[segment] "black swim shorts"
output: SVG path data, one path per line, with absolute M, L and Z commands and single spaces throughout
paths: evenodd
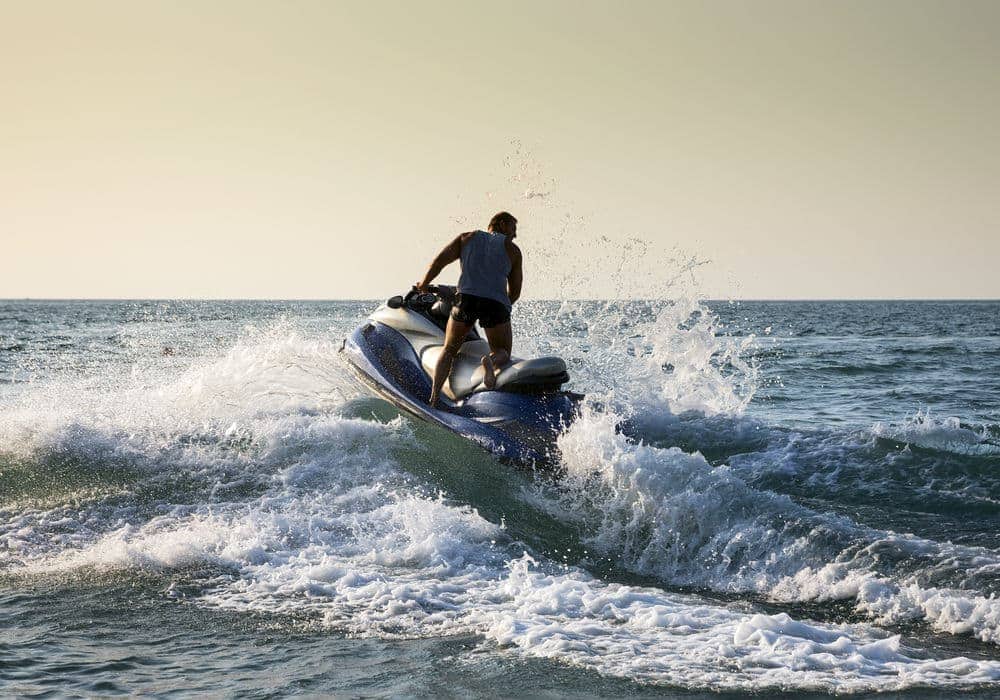
M 495 300 L 468 294 L 458 294 L 450 315 L 457 321 L 471 325 L 478 320 L 482 328 L 491 328 L 510 321 L 510 310 L 503 304 Z

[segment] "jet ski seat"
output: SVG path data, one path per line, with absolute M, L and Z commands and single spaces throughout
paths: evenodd
M 559 357 L 544 357 L 528 360 L 514 358 L 498 373 L 495 390 L 531 392 L 557 389 L 569 379 L 565 362 Z M 460 400 L 477 391 L 484 391 L 482 357 L 490 352 L 488 342 L 482 339 L 464 342 L 456 357 L 450 378 L 443 387 L 444 394 L 453 400 Z M 432 376 L 443 349 L 442 344 L 423 348 L 421 362 L 425 370 Z

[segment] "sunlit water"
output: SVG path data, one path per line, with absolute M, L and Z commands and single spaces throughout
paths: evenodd
M 560 439 L 562 474 L 558 481 L 512 470 L 457 437 L 402 416 L 358 387 L 337 354 L 342 340 L 375 302 L 0 302 L 0 690 L 4 695 L 152 693 L 407 695 L 655 695 L 748 690 L 933 693 L 945 690 L 1000 692 L 1000 303 L 703 303 L 682 299 L 673 303 L 526 303 L 514 314 L 519 354 L 562 354 L 570 364 L 573 388 L 592 397 L 584 416 Z

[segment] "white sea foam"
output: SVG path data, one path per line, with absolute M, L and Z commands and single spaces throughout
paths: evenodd
M 691 585 L 729 592 L 750 592 L 785 602 L 854 600 L 857 610 L 886 625 L 920 619 L 939 631 L 955 634 L 972 634 L 984 641 L 1000 644 L 1000 602 L 990 593 L 959 589 L 934 582 L 990 581 L 1000 572 L 1000 557 L 993 550 L 942 543 L 864 527 L 846 518 L 811 511 L 782 496 L 752 488 L 727 467 L 710 465 L 699 455 L 633 443 L 616 432 L 614 416 L 590 410 L 559 440 L 567 471 L 559 488 L 542 492 L 538 502 L 590 532 L 586 545 L 634 572 L 654 576 L 673 585 Z
M 591 395 L 600 395 L 604 402 L 650 431 L 686 412 L 696 412 L 704 416 L 741 415 L 756 393 L 759 369 L 745 358 L 755 342 L 754 336 L 723 336 L 720 319 L 680 283 L 676 287 L 684 292 L 671 301 L 564 302 L 558 313 L 567 334 L 558 338 L 551 333 L 551 320 L 540 307 L 529 307 L 524 325 L 526 337 L 518 339 L 527 354 L 557 354 L 567 359 L 574 377 L 574 386 Z
M 1000 443 L 983 428 L 977 429 L 963 425 L 958 417 L 937 418 L 922 409 L 901 424 L 895 424 L 879 422 L 872 427 L 872 433 L 877 437 L 913 445 L 922 448 L 969 455 L 990 454 L 1000 454 Z
M 580 570 L 536 561 L 506 537 L 502 528 L 479 517 L 475 510 L 433 498 L 383 492 L 375 500 L 366 488 L 334 504 L 329 496 L 272 497 L 244 514 L 203 514 L 154 520 L 139 528 L 121 528 L 83 551 L 59 558 L 52 566 L 103 570 L 216 568 L 222 570 L 192 602 L 240 612 L 249 611 L 285 616 L 355 635 L 400 639 L 470 633 L 516 653 L 553 660 L 636 681 L 722 690 L 780 688 L 855 691 L 994 682 L 1000 680 L 1000 663 L 965 659 L 916 659 L 901 647 L 900 639 L 865 625 L 828 625 L 797 621 L 786 615 L 742 611 L 687 595 L 604 582 Z M 170 595 L 188 595 L 171 587 Z
M 757 369 L 743 358 L 755 341 L 753 335 L 740 338 L 722 336 L 718 317 L 693 296 L 688 295 L 677 299 L 660 310 L 653 321 L 641 324 L 635 329 L 643 341 L 635 363 L 627 373 L 630 383 L 628 390 L 637 399 L 632 408 L 638 417 L 654 415 L 667 409 L 672 415 L 693 410 L 705 415 L 742 413 L 754 396 L 758 379 Z

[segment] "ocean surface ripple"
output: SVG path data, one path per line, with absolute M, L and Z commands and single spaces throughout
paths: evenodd
M 356 385 L 338 353 L 341 341 L 377 302 L 0 302 L 0 671 L 4 695 L 204 694 L 487 695 L 663 695 L 770 689 L 790 694 L 957 691 L 995 695 L 1000 682 L 1000 302 L 711 302 L 683 297 L 665 302 L 525 302 L 515 317 L 517 354 L 560 354 L 570 365 L 574 389 L 588 394 L 583 416 L 560 437 L 560 478 L 510 469 L 458 437 L 403 416 Z

